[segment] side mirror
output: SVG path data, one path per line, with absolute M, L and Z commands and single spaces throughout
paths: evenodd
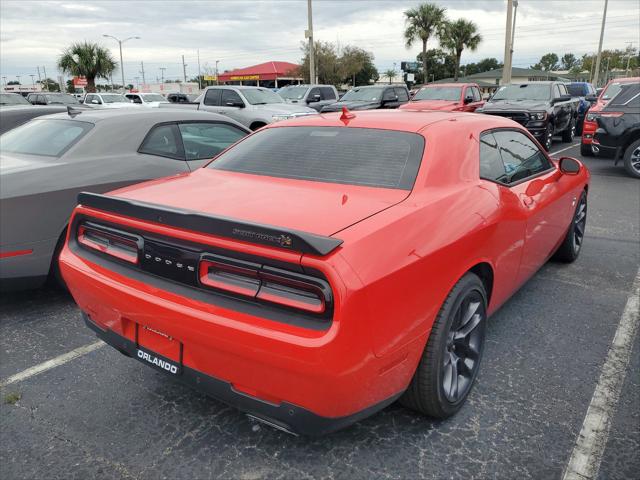
M 554 98 L 553 103 L 555 103 L 567 101 L 571 100 L 573 98 L 569 95 L 562 95 L 559 97 Z
M 586 96 L 585 95 L 585 100 L 593 104 L 594 103 L 597 101 L 597 95 L 591 94 Z
M 245 106 L 243 102 L 238 102 L 228 101 L 230 102 L 226 102 L 226 106 L 233 107 L 242 108 L 246 107 Z
M 92 99 L 91 102 L 91 104 L 99 104 L 100 102 L 100 101 L 96 99 Z
M 472 102 L 473 102 L 473 97 L 471 96 L 466 96 L 464 99 L 464 104 L 468 104 Z
M 572 175 L 576 175 L 580 172 L 581 166 L 580 162 L 573 158 L 569 157 L 562 157 L 559 161 L 559 166 L 560 170 L 563 174 Z

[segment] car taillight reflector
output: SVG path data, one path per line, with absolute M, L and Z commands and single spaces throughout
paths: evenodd
M 256 264 L 214 255 L 206 255 L 200 262 L 198 275 L 201 285 L 239 295 L 258 299 L 267 302 L 316 314 L 323 314 L 332 300 L 330 288 L 324 280 L 318 278 Z
M 133 264 L 137 264 L 139 247 L 136 241 L 101 229 L 93 227 L 87 224 L 83 224 L 78 227 L 77 234 L 77 239 L 78 243 L 90 249 L 95 250 L 119 259 Z

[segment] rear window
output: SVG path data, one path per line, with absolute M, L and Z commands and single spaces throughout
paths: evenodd
M 424 148 L 424 137 L 414 133 L 374 129 L 337 127 L 278 127 L 259 131 L 220 155 L 208 168 L 275 177 L 334 183 L 411 190 L 419 169 Z
M 569 94 L 573 96 L 585 96 L 588 94 L 587 91 L 587 87 L 586 85 L 576 84 L 570 84 L 566 86 Z
M 5 133 L 0 138 L 0 150 L 4 152 L 54 157 L 59 157 L 79 140 L 94 126 L 90 123 L 70 120 L 40 120 L 31 121 Z

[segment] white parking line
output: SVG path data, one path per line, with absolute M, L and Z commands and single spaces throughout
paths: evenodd
M 66 363 L 74 359 L 87 354 L 106 345 L 103 341 L 97 341 L 97 342 L 80 347 L 64 354 L 27 369 L 21 372 L 11 376 L 1 382 L 0 383 L 0 388 L 3 388 L 9 385 L 26 379 Z
M 580 143 L 575 143 L 565 148 L 553 152 L 549 152 L 549 155 L 555 155 L 555 154 L 563 152 L 572 148 L 578 145 L 580 145 Z
M 634 338 L 640 322 L 640 269 L 636 276 L 631 294 L 628 299 L 605 362 L 575 446 L 564 473 L 563 480 L 580 480 L 595 479 L 597 475 L 607 442 L 609 430 L 625 379 L 627 367 L 631 356 Z

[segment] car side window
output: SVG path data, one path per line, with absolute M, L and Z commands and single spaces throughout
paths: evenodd
M 396 99 L 396 95 L 393 88 L 388 88 L 390 89 L 386 89 L 383 93 L 382 100 L 385 101 L 395 101 Z
M 144 140 L 138 151 L 141 153 L 180 159 L 184 159 L 184 156 L 179 136 L 180 134 L 175 124 L 166 124 L 164 125 L 158 125 L 152 128 L 150 132 Z
M 236 91 L 232 90 L 222 90 L 221 105 L 224 106 L 235 106 L 239 104 L 244 104 L 240 96 Z
M 496 139 L 490 131 L 482 134 L 480 138 L 480 151 L 479 155 L 480 167 L 480 178 L 501 183 L 507 183 L 508 177 L 498 147 Z
M 211 159 L 221 152 L 230 145 L 247 135 L 244 131 L 231 125 L 220 123 L 190 123 L 179 124 L 179 128 L 184 148 L 186 160 L 194 160 Z
M 330 87 L 320 87 L 320 90 L 322 95 L 322 99 L 325 100 L 337 100 L 337 98 L 334 90 Z
M 133 102 L 134 103 L 138 104 L 142 104 L 143 102 L 141 97 L 137 95 L 131 95 L 133 96 L 129 97 Z
M 561 96 L 562 95 L 568 95 L 568 92 L 566 86 L 564 84 L 560 84 L 559 87 Z
M 409 100 L 408 91 L 403 88 L 395 88 L 395 94 L 398 98 L 399 103 L 400 102 L 408 102 Z
M 552 166 L 544 153 L 538 147 L 538 146 L 523 133 L 513 130 L 501 130 L 492 132 L 497 143 L 508 179 L 506 183 L 515 183 L 536 175 L 547 170 Z
M 221 106 L 220 98 L 221 96 L 221 89 L 210 89 L 206 91 L 204 99 L 204 105 L 211 106 Z
M 559 87 L 556 83 L 553 87 L 553 97 L 555 98 L 559 98 L 561 95 L 559 88 Z
M 478 88 L 474 86 L 475 87 L 471 87 L 472 94 L 473 98 L 473 101 L 476 102 L 481 101 L 482 98 L 480 92 Z

